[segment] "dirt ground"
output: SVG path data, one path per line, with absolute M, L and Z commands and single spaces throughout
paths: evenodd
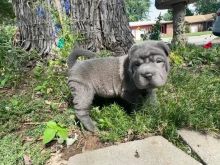
M 76 132 L 72 133 L 75 134 L 76 133 L 78 135 L 78 140 L 72 145 L 68 147 L 59 145 L 57 144 L 53 144 L 51 147 L 53 151 L 54 148 L 54 153 L 51 154 L 51 158 L 48 160 L 47 165 L 66 165 L 68 161 L 69 158 L 77 154 L 105 147 L 115 144 L 113 143 L 105 143 L 100 141 L 99 137 L 88 132 L 83 132 L 83 133 L 79 131 L 80 132 Z

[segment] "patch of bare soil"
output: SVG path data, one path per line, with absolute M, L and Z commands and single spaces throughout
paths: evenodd
M 46 165 L 67 165 L 67 163 L 68 161 L 61 158 L 62 157 L 62 153 L 58 152 L 51 154 L 51 158 L 47 161 Z
M 68 147 L 61 145 L 57 143 L 52 144 L 51 148 L 53 153 L 51 154 L 51 158 L 48 160 L 46 164 L 49 165 L 66 165 L 68 161 L 69 158 L 77 154 L 84 152 L 93 150 L 111 145 L 113 144 L 109 143 L 102 143 L 99 138 L 98 136 L 86 131 L 82 132 L 79 130 L 75 130 L 70 134 L 74 135 L 77 134 L 78 136 L 78 140 L 72 145 Z
M 80 132 L 80 131 L 76 133 L 80 136 L 78 136 L 78 140 L 72 145 L 69 147 L 67 147 L 63 148 L 62 153 L 62 159 L 67 160 L 71 157 L 77 154 L 82 153 L 84 152 L 93 150 L 105 147 L 112 145 L 114 143 L 105 143 L 101 142 L 100 138 L 98 136 L 86 131 L 87 132 Z

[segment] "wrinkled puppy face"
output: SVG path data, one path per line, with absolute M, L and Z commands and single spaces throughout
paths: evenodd
M 169 52 L 169 48 L 164 42 L 160 41 L 145 41 L 144 43 L 138 44 L 133 45 L 129 51 L 129 61 L 130 59 L 129 67 L 129 71 L 137 88 L 140 89 L 154 88 L 162 86 L 166 83 L 169 70 L 169 63 L 168 58 Z

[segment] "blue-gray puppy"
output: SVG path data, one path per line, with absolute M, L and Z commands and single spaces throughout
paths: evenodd
M 73 97 L 73 102 L 77 117 L 88 130 L 93 132 L 97 129 L 89 115 L 89 110 L 95 95 L 107 98 L 120 97 L 130 103 L 136 103 L 144 96 L 153 100 L 155 100 L 155 94 L 154 89 L 158 87 L 163 86 L 166 82 L 170 66 L 168 57 L 170 49 L 163 41 L 146 41 L 139 44 L 134 44 L 130 49 L 128 55 L 119 57 L 96 58 L 75 62 L 80 55 L 90 57 L 95 56 L 95 53 L 81 49 L 74 49 L 70 55 L 68 60 L 69 74 L 68 84 L 71 90 Z

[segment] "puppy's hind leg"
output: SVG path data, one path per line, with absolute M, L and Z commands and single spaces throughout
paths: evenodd
M 95 132 L 97 129 L 94 123 L 89 115 L 89 110 L 92 103 L 94 97 L 94 93 L 93 89 L 90 88 L 85 85 L 79 83 L 71 82 L 73 83 L 69 83 L 73 97 L 73 102 L 75 110 L 76 115 L 77 117 L 80 121 L 85 127 L 88 130 L 92 132 Z

